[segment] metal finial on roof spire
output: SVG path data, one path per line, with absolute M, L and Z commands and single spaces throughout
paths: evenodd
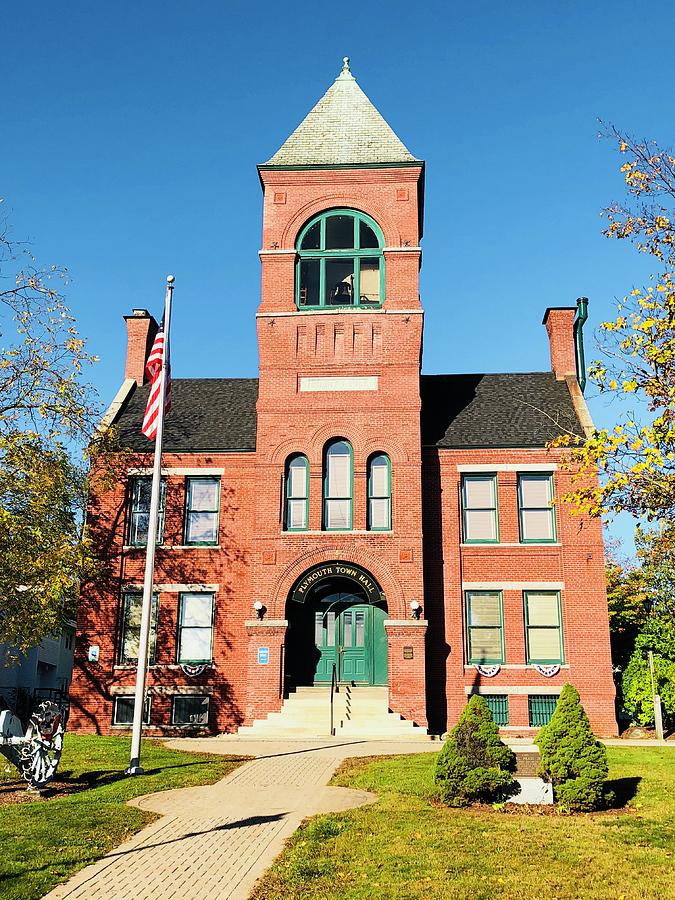
M 337 80 L 340 81 L 356 81 L 350 69 L 350 58 L 346 56 L 343 59 L 343 66 Z

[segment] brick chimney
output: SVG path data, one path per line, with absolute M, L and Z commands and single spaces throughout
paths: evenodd
M 137 385 L 142 385 L 145 380 L 144 369 L 145 363 L 158 329 L 158 324 L 152 315 L 145 309 L 134 309 L 131 315 L 124 317 L 127 327 L 127 350 L 125 368 L 125 380 L 130 378 L 136 381 Z
M 546 311 L 542 322 L 546 327 L 550 343 L 551 368 L 557 380 L 565 380 L 566 376 L 577 377 L 575 349 L 574 322 L 576 311 L 576 307 L 549 307 Z

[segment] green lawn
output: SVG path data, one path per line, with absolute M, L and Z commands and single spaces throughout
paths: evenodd
M 0 897 L 4 900 L 31 900 L 37 898 L 84 866 L 96 860 L 155 818 L 155 814 L 127 806 L 125 801 L 141 795 L 167 789 L 214 783 L 242 762 L 231 757 L 173 751 L 156 741 L 144 740 L 142 761 L 147 774 L 133 779 L 121 774 L 129 761 L 129 738 L 67 735 L 63 755 L 56 779 L 84 789 L 65 797 L 0 806 Z M 0 756 L 0 778 L 5 788 L 17 772 Z M 17 787 L 25 783 L 18 780 Z
M 380 796 L 375 804 L 342 814 L 324 815 L 311 819 L 293 836 L 284 854 L 258 887 L 255 900 L 298 900 L 302 898 L 452 898 L 534 900 L 572 898 L 619 900 L 675 897 L 675 750 L 655 748 L 610 748 L 609 752 L 611 785 L 627 804 L 624 808 L 598 814 L 571 816 L 488 810 L 457 810 L 441 807 L 433 801 L 433 770 L 436 754 L 348 761 L 334 778 L 333 784 L 372 790 Z

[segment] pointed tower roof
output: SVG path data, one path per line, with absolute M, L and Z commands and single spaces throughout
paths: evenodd
M 344 57 L 342 70 L 333 84 L 277 152 L 265 163 L 263 167 L 330 166 L 380 164 L 407 164 L 419 162 L 404 145 L 358 85 L 349 68 L 349 57 Z

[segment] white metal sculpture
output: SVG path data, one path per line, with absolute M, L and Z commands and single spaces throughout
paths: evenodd
M 20 719 L 8 710 L 0 711 L 0 753 L 16 766 L 24 779 L 33 787 L 38 789 L 46 786 L 54 777 L 60 760 L 68 712 L 67 707 L 61 706 L 53 701 L 45 701 L 38 706 L 29 719 L 25 733 Z

